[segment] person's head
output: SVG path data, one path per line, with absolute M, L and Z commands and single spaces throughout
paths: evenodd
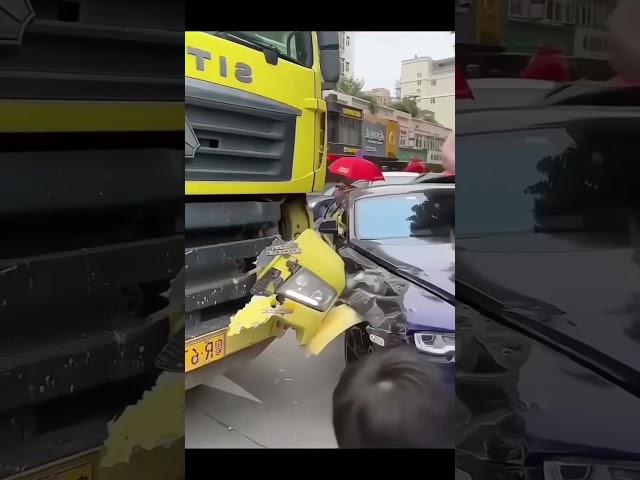
M 454 393 L 447 387 L 438 365 L 429 363 L 419 353 L 407 347 L 399 347 L 390 350 L 377 352 L 363 357 L 346 368 L 333 394 L 333 424 L 338 446 L 344 448 L 454 448 Z
M 611 63 L 615 71 L 619 74 L 631 80 L 637 81 L 640 80 L 640 30 L 637 28 L 640 21 L 640 1 L 636 0 L 620 0 L 612 14 L 609 20 L 610 34 L 609 46 L 611 55 Z
M 446 171 L 447 170 L 455 174 L 455 132 L 452 131 L 447 138 L 444 143 L 441 149 L 444 157 L 443 163 Z

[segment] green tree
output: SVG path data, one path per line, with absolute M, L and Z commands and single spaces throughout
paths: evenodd
M 376 97 L 371 94 L 367 92 L 358 92 L 360 93 L 353 95 L 356 97 L 360 98 L 369 102 L 369 110 L 374 114 L 377 112 L 378 108 L 378 103 Z
M 350 95 L 357 96 L 357 94 L 361 92 L 365 82 L 363 79 L 350 79 L 345 77 L 341 77 L 338 83 L 338 91 Z
M 338 84 L 338 91 L 368 101 L 370 105 L 369 110 L 370 108 L 371 113 L 376 113 L 378 107 L 378 103 L 375 97 L 371 93 L 362 91 L 365 82 L 364 79 L 351 79 L 342 77 Z
M 401 101 L 395 102 L 392 106 L 394 109 L 408 113 L 414 118 L 418 118 L 420 114 L 420 109 L 417 104 L 416 99 L 408 97 L 404 97 Z

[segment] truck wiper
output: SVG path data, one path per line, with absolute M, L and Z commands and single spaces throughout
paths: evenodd
M 282 58 L 297 64 L 303 65 L 299 60 L 280 51 L 275 46 L 251 36 L 243 34 L 242 32 L 215 32 L 215 35 L 231 40 L 232 37 L 240 41 L 249 47 L 263 51 L 263 52 L 268 63 L 275 65 L 277 64 L 277 59 Z

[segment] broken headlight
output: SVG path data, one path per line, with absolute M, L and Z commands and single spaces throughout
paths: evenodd
M 433 356 L 441 358 L 442 360 L 451 361 L 455 361 L 455 333 L 419 332 L 414 334 L 414 340 L 416 347 L 419 350 Z
M 281 285 L 277 289 L 276 293 L 292 300 L 319 311 L 325 311 L 331 306 L 337 295 L 336 290 L 330 285 L 310 271 L 304 268 L 300 268 Z

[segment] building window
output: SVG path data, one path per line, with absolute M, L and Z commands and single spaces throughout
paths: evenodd
M 436 84 L 436 80 L 431 80 L 431 86 L 435 86 Z
M 329 118 L 327 124 L 328 131 L 327 136 L 327 142 L 332 143 L 338 143 L 339 137 L 339 115 L 336 113 L 330 113 Z
M 405 130 L 400 130 L 400 146 L 406 146 L 407 144 L 407 131 Z
M 584 17 L 585 11 L 577 7 L 574 2 L 567 0 L 547 0 L 547 11 L 546 16 L 548 20 L 559 23 L 572 24 L 576 23 L 576 17 L 578 17 L 578 21 L 580 22 L 584 21 Z M 589 9 L 590 5 L 586 8 Z
M 345 59 L 343 58 L 340 59 L 341 63 L 341 74 L 344 74 L 345 72 Z
M 421 89 L 419 88 L 417 88 L 416 92 L 419 93 L 421 93 Z
M 350 46 L 350 37 L 348 36 L 346 36 L 346 45 L 347 47 Z
M 435 98 L 431 98 L 430 101 L 431 104 L 435 104 L 436 103 L 436 99 Z
M 417 78 L 421 78 L 422 76 L 421 72 L 418 72 L 417 74 Z
M 346 72 L 349 72 L 349 63 L 350 62 L 346 61 Z
M 421 80 L 418 80 L 417 83 L 418 86 L 422 85 L 421 84 Z
M 339 124 L 338 141 L 337 143 L 355 146 L 361 144 L 361 121 L 351 118 L 343 116 L 339 116 Z
M 510 16 L 515 17 L 525 17 L 526 5 L 525 0 L 510 0 L 509 5 L 509 12 Z

